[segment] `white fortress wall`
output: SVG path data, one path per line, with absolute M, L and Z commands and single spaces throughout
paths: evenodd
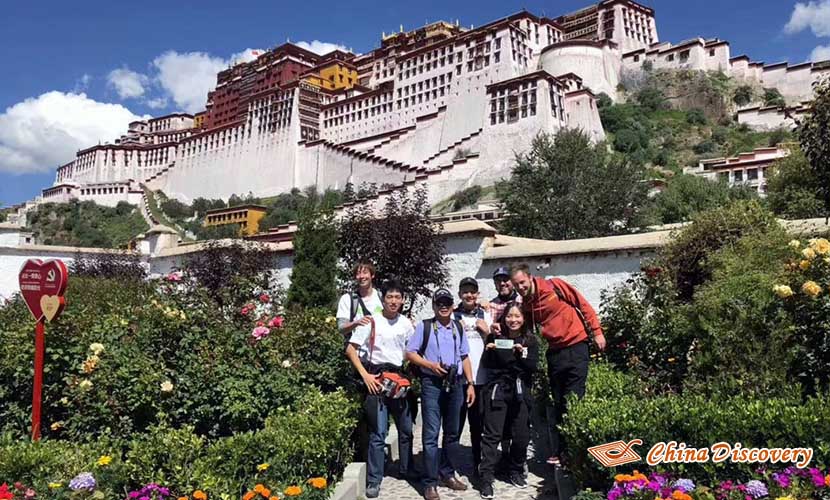
M 610 44 L 579 40 L 574 40 L 554 44 L 544 49 L 540 57 L 540 68 L 555 76 L 571 73 L 577 74 L 582 80 L 584 86 L 592 90 L 595 94 L 606 93 L 611 99 L 616 99 L 621 67 L 621 58 L 617 49 Z
M 606 135 L 602 126 L 595 97 L 588 89 L 576 91 L 565 94 L 565 108 L 567 115 L 567 128 L 579 128 L 586 133 L 590 137 L 593 142 L 599 142 L 605 140 Z

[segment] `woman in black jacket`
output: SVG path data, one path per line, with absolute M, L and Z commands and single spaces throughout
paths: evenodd
M 539 347 L 537 339 L 522 312 L 520 305 L 512 303 L 507 305 L 502 316 L 499 335 L 490 334 L 486 341 L 482 362 L 488 370 L 488 383 L 481 392 L 484 427 L 482 441 L 482 459 L 480 470 L 483 481 L 480 494 L 482 498 L 493 498 L 493 483 L 496 467 L 501 457 L 498 447 L 503 438 L 505 429 L 510 429 L 511 442 L 509 454 L 509 474 L 511 483 L 520 488 L 525 488 L 527 483 L 523 476 L 530 431 L 529 413 L 532 402 L 532 374 L 537 368 Z

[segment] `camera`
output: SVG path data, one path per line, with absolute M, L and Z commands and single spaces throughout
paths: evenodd
M 444 392 L 450 392 L 457 379 L 458 375 L 458 365 L 454 363 L 455 364 L 450 365 L 446 365 L 442 363 L 441 367 L 448 372 L 444 377 L 443 384 L 442 388 Z

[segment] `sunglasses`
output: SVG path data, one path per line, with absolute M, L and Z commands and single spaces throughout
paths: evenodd
M 436 301 L 436 306 L 440 308 L 448 307 L 452 307 L 452 302 L 448 301 L 438 301 L 437 303 Z

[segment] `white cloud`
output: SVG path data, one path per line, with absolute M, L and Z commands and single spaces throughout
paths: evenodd
M 149 108 L 154 109 L 161 109 L 167 107 L 168 103 L 168 99 L 165 97 L 159 97 L 157 98 L 149 99 L 144 102 Z
M 114 88 L 121 99 L 136 98 L 143 96 L 145 92 L 145 86 L 149 81 L 148 77 L 124 67 L 112 71 L 108 74 L 107 79 L 109 85 Z
M 73 92 L 78 93 L 85 91 L 88 87 L 92 79 L 91 75 L 85 73 L 76 81 L 75 86 Z
M 229 62 L 231 65 L 241 63 L 251 62 L 264 53 L 265 51 L 261 49 L 257 49 L 247 48 L 241 52 L 234 54 L 229 58 Z
M 314 40 L 310 42 L 302 41 L 296 42 L 295 45 L 320 55 L 328 53 L 334 50 L 350 51 L 347 47 L 337 44 L 318 40 Z
M 798 2 L 795 6 L 790 19 L 784 28 L 785 32 L 791 34 L 800 32 L 808 28 L 812 31 L 814 35 L 822 37 L 830 36 L 830 0 L 820 0 L 807 3 Z
M 825 61 L 830 60 L 830 46 L 820 46 L 815 47 L 811 53 L 810 57 L 810 61 L 815 62 Z
M 84 94 L 67 93 L 53 91 L 20 102 L 6 109 L 0 116 L 0 171 L 22 173 L 46 172 L 72 159 L 77 150 L 92 146 L 100 142 L 111 141 L 124 133 L 129 122 L 149 117 L 139 117 L 120 104 L 101 103 L 89 98 Z
M 208 91 L 212 90 L 216 83 L 216 74 L 227 67 L 228 63 L 222 58 L 214 57 L 202 52 L 179 53 L 175 51 L 167 51 L 152 62 L 158 73 L 157 80 L 164 91 L 172 98 L 176 105 L 190 113 L 198 112 L 204 108 Z

